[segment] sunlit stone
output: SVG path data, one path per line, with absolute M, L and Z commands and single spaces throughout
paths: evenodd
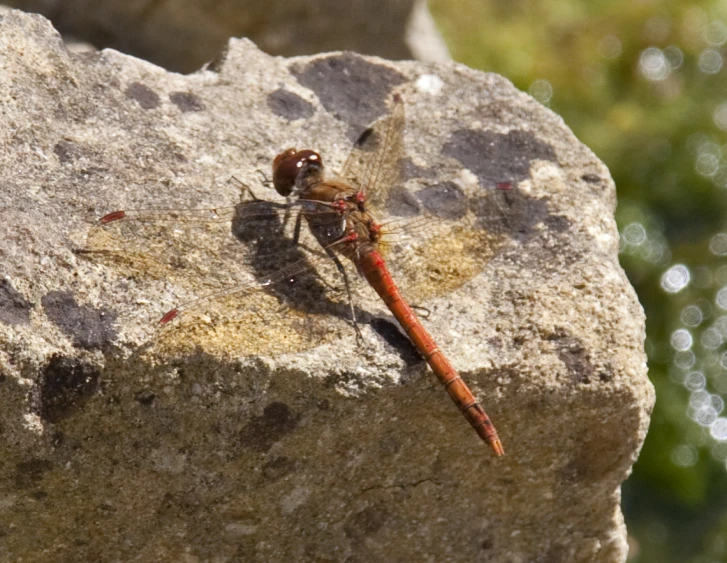
M 441 78 L 434 74 L 422 74 L 417 80 L 415 84 L 416 88 L 421 92 L 433 95 L 439 94 L 442 89 L 444 84 Z

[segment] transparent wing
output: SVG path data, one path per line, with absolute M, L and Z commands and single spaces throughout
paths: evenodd
M 382 211 L 392 207 L 392 199 L 404 198 L 401 176 L 402 162 L 404 154 L 405 109 L 403 100 L 398 95 L 393 98 L 391 112 L 363 132 L 359 137 L 338 176 L 343 181 L 363 191 L 370 209 Z
M 151 209 L 116 211 L 101 218 L 88 233 L 85 247 L 79 252 L 121 269 L 155 278 L 169 279 L 207 291 L 212 289 L 231 285 L 250 274 L 250 266 L 263 268 L 266 264 L 287 264 L 296 261 L 300 250 L 292 247 L 293 230 L 297 214 L 304 206 L 307 213 L 330 216 L 330 209 L 317 202 L 298 201 L 288 204 L 260 201 L 254 201 L 227 207 L 200 209 Z M 303 229 L 304 242 L 309 239 Z

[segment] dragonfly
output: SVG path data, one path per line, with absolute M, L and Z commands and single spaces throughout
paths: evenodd
M 361 135 L 338 175 L 329 179 L 320 154 L 314 150 L 289 148 L 277 155 L 272 162 L 272 187 L 286 202 L 252 200 L 227 208 L 165 210 L 159 209 L 117 210 L 102 216 L 88 235 L 88 252 L 111 252 L 114 240 L 117 248 L 142 260 L 155 253 L 174 256 L 173 261 L 184 262 L 183 251 L 197 252 L 187 229 L 191 225 L 230 225 L 226 237 L 241 246 L 244 242 L 256 244 L 255 260 L 264 264 L 265 272 L 251 281 L 230 284 L 173 308 L 164 314 L 158 322 L 162 326 L 168 326 L 222 301 L 260 295 L 267 289 L 294 288 L 303 274 L 332 263 L 344 282 L 349 311 L 359 344 L 362 340 L 346 264 L 352 263 L 360 276 L 379 296 L 440 382 L 456 406 L 480 437 L 498 457 L 504 455 L 504 449 L 495 427 L 482 405 L 419 319 L 415 309 L 404 297 L 387 264 L 386 252 L 390 246 L 389 237 L 426 232 L 441 221 L 425 213 L 383 223 L 378 218 L 387 208 L 411 205 L 411 198 L 400 183 L 404 150 L 405 103 L 399 94 L 392 97 L 390 113 Z M 238 246 L 225 245 L 225 249 L 204 260 L 195 260 L 211 275 L 240 262 L 236 254 Z M 301 243 L 304 222 L 315 242 L 314 257 L 293 254 Z M 277 225 L 272 236 L 263 236 L 259 225 L 267 221 Z M 281 243 L 283 230 L 294 219 L 292 239 Z M 147 273 L 153 269 L 147 259 Z

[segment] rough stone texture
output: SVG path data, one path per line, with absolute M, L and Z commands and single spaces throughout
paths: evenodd
M 184 77 L 113 51 L 73 55 L 44 18 L 10 11 L 0 20 L 0 371 L 0 552 L 4 561 L 624 561 L 627 550 L 619 492 L 644 438 L 654 397 L 646 375 L 643 313 L 617 261 L 618 235 L 613 218 L 616 191 L 605 166 L 554 115 L 500 77 L 452 64 L 395 63 L 343 53 L 296 59 L 270 58 L 248 41 L 234 40 L 214 69 Z M 88 242 L 90 220 L 118 208 L 214 206 L 239 201 L 234 176 L 268 198 L 257 170 L 267 171 L 275 153 L 291 145 L 316 147 L 334 169 L 342 163 L 355 130 L 383 115 L 393 91 L 404 96 L 408 117 L 405 171 L 413 209 L 429 209 L 445 223 L 468 225 L 459 235 L 436 240 L 395 266 L 395 272 L 424 272 L 408 286 L 416 303 L 429 312 L 426 324 L 486 406 L 502 436 L 507 456 L 498 459 L 478 440 L 369 290 L 356 299 L 367 345 L 358 348 L 340 298 L 324 299 L 327 309 L 305 316 L 270 294 L 239 310 L 239 324 L 216 332 L 210 322 L 155 335 L 150 324 L 171 306 L 253 266 L 232 262 L 222 269 L 213 236 L 169 240 L 171 250 L 185 243 L 189 254 L 162 268 L 138 255 L 122 260 L 76 252 Z M 204 270 L 212 281 L 207 288 L 187 281 Z
M 448 50 L 438 33 L 424 0 L 272 0 L 236 2 L 201 2 L 194 0 L 137 0 L 121 2 L 114 0 L 4 0 L 5 4 L 30 12 L 38 12 L 49 18 L 64 35 L 69 34 L 100 47 L 112 48 L 149 60 L 166 68 L 180 72 L 193 72 L 217 57 L 224 48 L 229 37 L 248 37 L 267 53 L 288 56 L 336 50 L 348 50 L 395 59 L 445 60 L 449 58 Z

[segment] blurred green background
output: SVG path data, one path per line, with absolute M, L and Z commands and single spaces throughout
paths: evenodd
M 563 117 L 579 138 L 608 165 L 617 185 L 619 202 L 617 217 L 621 238 L 621 261 L 647 313 L 647 348 L 650 376 L 658 395 L 648 436 L 633 473 L 623 488 L 623 507 L 629 532 L 630 562 L 702 563 L 727 561 L 727 420 L 724 405 L 727 390 L 727 152 L 727 1 L 665 1 L 631 0 L 581 2 L 577 0 L 430 0 L 430 9 L 455 59 L 477 68 L 502 74 Z

